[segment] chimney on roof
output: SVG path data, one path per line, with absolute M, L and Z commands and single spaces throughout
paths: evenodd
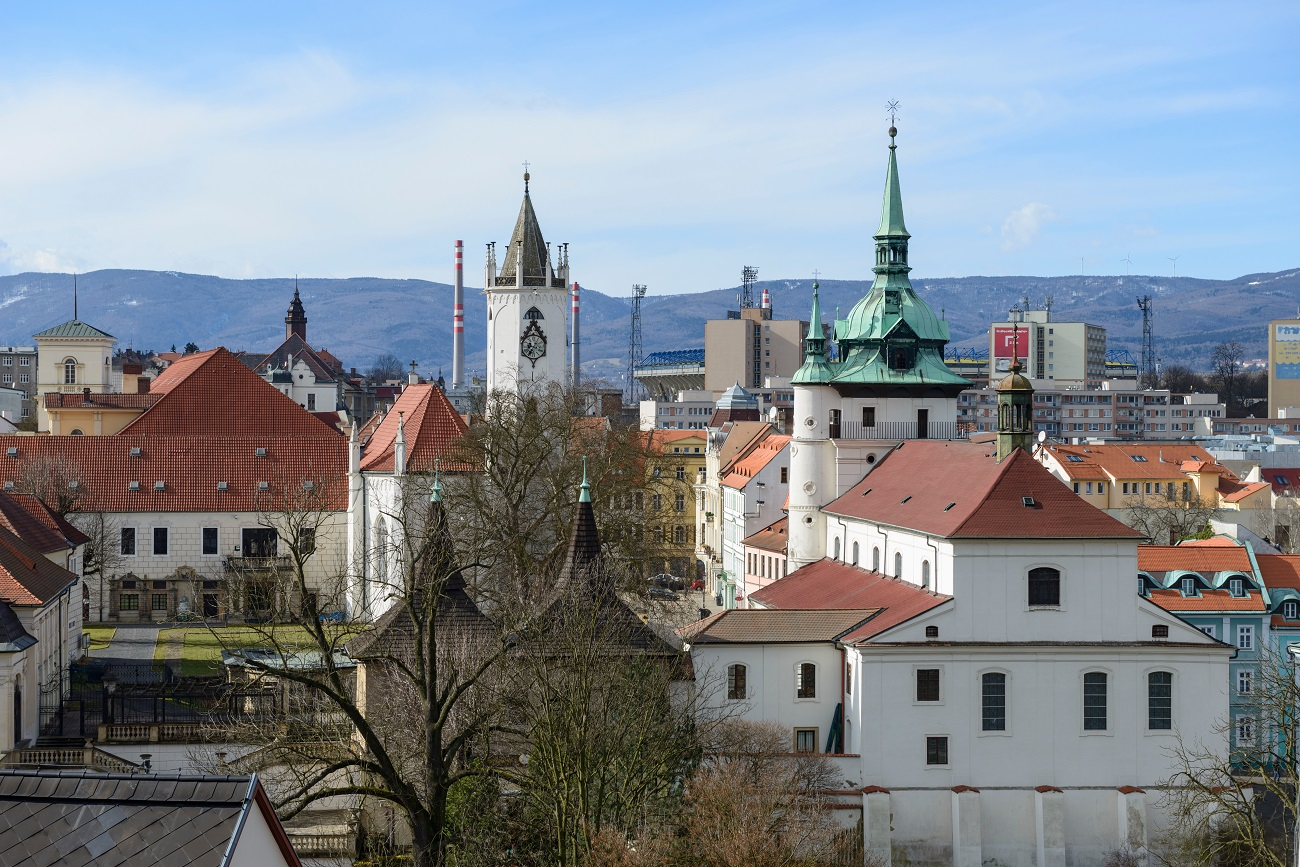
M 394 443 L 394 475 L 401 476 L 405 474 L 406 470 L 406 444 L 404 432 L 404 414 L 399 412 L 399 417 L 396 435 Z
M 463 282 L 463 240 L 456 240 L 454 247 L 454 284 L 453 305 L 452 388 L 457 391 L 463 387 L 464 373 L 464 347 L 463 343 L 464 321 Z

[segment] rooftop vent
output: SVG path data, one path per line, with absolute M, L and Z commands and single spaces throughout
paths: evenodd
M 1153 625 L 1151 629 L 1152 638 L 1169 638 L 1169 629 L 1168 625 Z
M 14 488 L 14 482 L 7 480 L 4 482 L 3 489 L 6 491 L 12 491 Z
M 128 487 L 130 491 L 136 491 L 140 490 L 140 481 L 133 480 L 128 483 Z
M 80 482 L 76 480 L 68 481 L 68 488 L 74 491 L 79 490 Z
M 140 457 L 142 452 L 140 447 L 132 447 L 130 450 L 130 457 Z
M 925 637 L 928 639 L 934 639 L 938 638 L 939 632 L 938 626 L 927 626 L 925 629 Z
M 871 493 L 873 489 L 872 488 L 868 488 L 862 492 L 861 496 L 865 496 L 870 493 Z
M 946 512 L 950 510 L 955 507 L 956 503 L 952 502 L 945 506 L 944 511 Z
M 1035 508 L 1037 504 L 1034 498 L 1030 496 L 1022 497 L 1022 504 L 1027 508 Z
M 216 485 L 216 490 L 219 492 L 223 492 L 228 490 L 228 482 L 224 481 L 218 481 Z
M 906 503 L 912 499 L 912 495 L 908 495 L 902 499 L 901 503 Z
M 161 480 L 157 480 L 154 485 L 154 491 L 165 491 L 165 482 Z
M 265 491 L 269 490 L 269 483 L 266 481 L 259 481 L 258 486 L 259 491 Z
M 255 457 L 264 458 L 267 456 L 267 449 L 264 447 L 259 447 L 255 449 Z
M 15 446 L 9 446 L 6 450 L 7 457 L 17 457 L 18 453 L 18 448 Z

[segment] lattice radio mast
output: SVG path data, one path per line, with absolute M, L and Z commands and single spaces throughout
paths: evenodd
M 635 376 L 636 370 L 641 366 L 643 353 L 641 311 L 641 299 L 646 295 L 646 285 L 635 284 L 633 288 L 630 324 L 629 355 L 626 377 L 624 405 L 637 405 L 644 390 Z
M 751 308 L 757 306 L 753 290 L 757 280 L 757 267 L 751 266 L 744 266 L 742 270 L 742 285 L 738 300 L 740 309 Z
M 1142 325 L 1141 366 L 1139 378 L 1139 383 L 1147 387 L 1154 387 L 1157 368 L 1154 349 L 1153 330 L 1153 318 L 1152 299 L 1148 294 L 1137 299 L 1137 303 L 1142 313 Z

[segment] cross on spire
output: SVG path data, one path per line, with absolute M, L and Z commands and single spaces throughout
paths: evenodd
M 895 126 L 896 116 L 899 104 L 897 100 L 888 100 L 888 108 L 891 125 L 891 127 Z
M 522 164 L 525 170 L 524 174 L 525 188 L 525 192 L 528 193 L 528 187 L 530 178 L 529 169 L 530 165 L 529 161 L 525 160 Z
M 411 369 L 412 374 L 414 374 L 418 365 L 416 361 L 412 360 L 409 365 Z
M 815 281 L 819 281 L 820 272 L 818 269 L 814 269 L 812 273 Z

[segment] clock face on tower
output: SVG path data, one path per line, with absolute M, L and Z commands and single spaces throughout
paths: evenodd
M 521 354 L 535 366 L 538 360 L 546 354 L 546 337 L 535 319 L 526 328 L 521 338 Z

